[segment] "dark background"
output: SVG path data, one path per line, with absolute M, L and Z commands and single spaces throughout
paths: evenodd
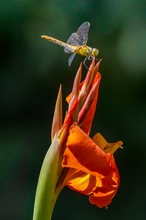
M 64 41 L 85 21 L 89 21 L 91 25 L 89 34 L 88 45 L 100 49 L 99 58 L 103 59 L 100 68 L 102 78 L 97 109 L 91 135 L 99 131 L 104 135 L 109 142 L 121 140 L 124 142 L 124 150 L 119 149 L 115 154 L 116 161 L 121 175 L 121 184 L 118 192 L 108 209 L 100 209 L 89 204 L 87 197 L 74 192 L 67 188 L 63 190 L 58 199 L 54 212 L 53 220 L 76 220 L 80 219 L 117 220 L 130 219 L 128 220 L 146 219 L 146 95 L 146 5 L 145 0 L 101 0 L 73 0 L 0 0 L 0 7 L 0 92 L 1 96 L 0 107 L 1 122 L 0 145 L 0 184 L 1 188 L 0 197 L 0 219 L 23 220 L 32 219 L 34 199 L 39 172 L 45 154 L 50 144 L 50 132 L 54 106 L 60 82 L 63 84 L 63 94 L 64 100 L 71 88 L 76 71 L 83 57 L 77 55 L 70 68 L 67 66 L 68 54 L 64 53 L 63 48 L 48 42 L 40 38 L 40 34 L 46 34 Z M 66 110 L 67 105 L 64 101 L 63 109 Z M 85 76 L 86 71 L 84 67 L 83 71 Z

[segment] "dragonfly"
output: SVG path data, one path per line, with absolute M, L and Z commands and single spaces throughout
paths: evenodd
M 87 47 L 88 35 L 90 24 L 89 22 L 85 22 L 78 28 L 77 32 L 71 34 L 66 43 L 59 40 L 55 38 L 49 36 L 43 35 L 41 35 L 41 39 L 42 38 L 48 41 L 52 42 L 61 46 L 64 47 L 64 52 L 67 53 L 71 53 L 71 55 L 68 60 L 68 65 L 70 66 L 76 54 L 79 54 L 86 57 L 83 63 L 85 64 L 86 59 L 90 59 L 97 58 L 95 57 L 99 54 L 99 50 L 97 48 L 93 48 L 88 46 Z

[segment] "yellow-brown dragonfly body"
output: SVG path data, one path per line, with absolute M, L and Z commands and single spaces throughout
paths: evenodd
M 88 33 L 90 25 L 90 23 L 88 22 L 84 22 L 78 29 L 76 33 L 72 33 L 70 37 L 68 38 L 67 43 L 61 42 L 63 41 L 58 40 L 55 38 L 48 36 L 44 35 L 40 36 L 48 41 L 52 42 L 61 46 L 64 47 L 64 51 L 67 53 L 73 53 L 69 58 L 68 62 L 69 66 L 70 66 L 72 62 L 75 55 L 75 54 L 79 54 L 88 58 L 92 58 L 97 56 L 99 52 L 99 50 L 95 48 L 92 48 L 86 45 L 88 38 Z

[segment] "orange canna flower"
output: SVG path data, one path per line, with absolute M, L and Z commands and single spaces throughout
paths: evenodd
M 59 133 L 60 143 L 66 136 L 66 139 L 63 145 L 64 147 L 64 151 L 62 159 L 62 168 L 68 168 L 67 173 L 64 179 L 59 182 L 58 186 L 67 184 L 66 185 L 72 189 L 78 192 L 89 196 L 89 200 L 91 204 L 94 204 L 101 208 L 102 207 L 109 205 L 112 199 L 116 193 L 118 189 L 120 182 L 120 178 L 113 155 L 114 152 L 122 145 L 121 141 L 114 143 L 109 143 L 103 138 L 101 134 L 97 133 L 92 140 L 89 136 L 96 108 L 98 97 L 98 93 L 101 76 L 98 70 L 100 64 L 100 60 L 95 67 L 95 60 L 93 60 L 91 64 L 88 72 L 86 77 L 84 81 L 80 83 L 81 75 L 81 65 L 78 71 L 76 76 L 71 94 L 67 97 L 67 101 L 69 105 L 68 111 L 62 127 Z M 65 132 L 67 128 L 67 133 Z
M 78 192 L 89 196 L 89 200 L 91 204 L 94 204 L 101 208 L 109 205 L 112 199 L 116 193 L 118 189 L 120 181 L 120 176 L 112 153 L 105 153 L 99 146 L 106 148 L 108 144 L 104 138 L 98 133 L 96 137 L 96 143 L 86 133 L 82 131 L 76 123 L 75 123 L 70 127 L 68 139 L 66 145 L 66 149 L 64 153 L 62 164 L 63 167 L 69 168 L 68 172 L 65 179 L 66 185 L 72 189 Z M 119 142 L 111 144 L 110 148 L 112 152 L 115 147 L 118 148 L 123 144 L 120 140 Z

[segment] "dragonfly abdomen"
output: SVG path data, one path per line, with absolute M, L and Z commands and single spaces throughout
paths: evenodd
M 67 53 L 73 53 L 75 50 L 76 46 L 69 45 L 68 43 L 65 43 L 59 40 L 58 40 L 55 38 L 49 36 L 43 35 L 41 35 L 42 38 L 48 41 L 52 42 L 61 46 L 65 48 L 66 49 L 65 53 L 67 50 Z
M 46 40 L 54 43 L 60 45 L 60 46 L 65 47 L 67 46 L 67 44 L 59 40 L 58 40 L 55 38 L 49 36 L 43 35 L 40 36 L 45 39 L 46 39 Z

